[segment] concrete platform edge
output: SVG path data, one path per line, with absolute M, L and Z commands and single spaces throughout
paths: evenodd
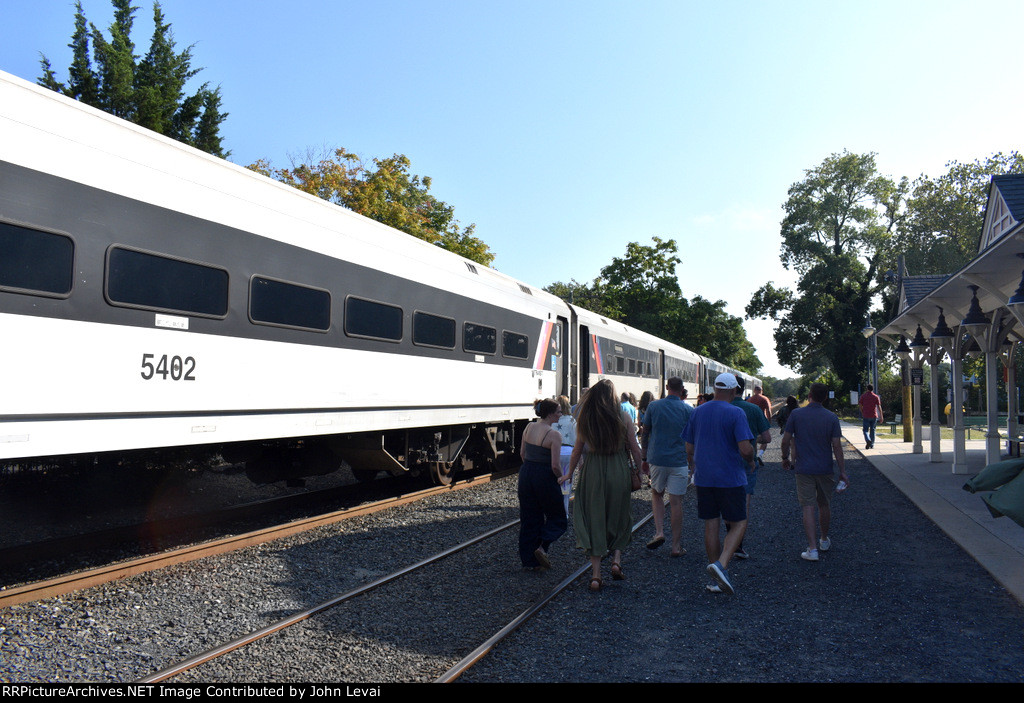
M 869 462 L 941 529 L 995 578 L 1019 603 L 1024 604 L 1024 558 L 1017 548 L 1008 544 L 993 532 L 990 526 L 982 525 L 943 495 L 928 480 L 931 470 L 922 478 L 900 464 L 909 460 L 926 461 L 922 455 L 912 455 L 912 444 L 895 441 L 876 441 L 874 450 L 862 451 L 863 439 L 860 427 L 844 423 L 842 427 L 844 437 L 860 455 Z M 947 480 L 952 474 L 949 464 L 931 464 L 935 472 Z M 980 497 L 965 492 L 964 497 L 981 502 Z M 956 478 L 966 481 L 973 473 Z M 1024 528 L 1015 525 L 1024 537 Z M 987 520 L 994 521 L 998 519 L 987 515 Z M 856 481 L 851 475 L 851 485 Z M 1005 521 L 1009 518 L 997 518 Z

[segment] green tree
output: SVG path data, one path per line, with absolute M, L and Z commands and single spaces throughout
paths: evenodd
M 653 245 L 642 245 L 636 242 L 628 243 L 624 258 L 615 257 L 589 286 L 573 280 L 569 283 L 555 282 L 544 289 L 571 303 L 616 320 L 754 375 L 762 366 L 742 327 L 742 320 L 727 313 L 725 301 L 712 302 L 699 296 L 688 301 L 681 292 L 675 268 L 681 262 L 675 240 L 652 237 Z
M 600 279 L 596 279 L 592 284 L 580 283 L 572 278 L 568 283 L 556 282 L 544 288 L 548 292 L 571 304 L 585 309 L 611 319 L 620 320 L 622 313 L 617 307 L 607 307 L 607 302 L 614 304 L 614 300 L 607 293 L 604 286 L 600 283 Z
M 905 201 L 909 185 L 906 178 L 898 183 L 877 173 L 874 153 L 859 155 L 845 152 L 827 157 L 818 167 L 807 170 L 805 179 L 791 185 L 781 228 L 782 242 L 781 259 L 785 267 L 795 269 L 800 275 L 796 292 L 767 283 L 756 292 L 745 310 L 748 318 L 767 317 L 779 323 L 775 333 L 776 351 L 781 362 L 806 374 L 822 366 L 831 370 L 847 389 L 855 386 L 862 370 L 865 344 L 861 331 L 865 324 L 872 297 L 882 289 L 883 282 L 877 273 L 890 248 L 893 231 L 905 216 Z
M 658 237 L 652 237 L 653 246 L 642 245 L 636 242 L 629 243 L 624 258 L 614 257 L 612 262 L 603 268 L 598 282 L 605 294 L 605 307 L 617 310 L 617 318 L 629 325 L 669 340 L 677 334 L 681 326 L 679 317 L 682 306 L 685 302 L 676 275 L 676 267 L 681 261 L 677 254 L 677 244 L 675 240 L 662 240 Z
M 272 168 L 266 160 L 249 165 L 250 169 L 429 242 L 489 267 L 495 255 L 481 239 L 475 236 L 475 224 L 463 228 L 454 217 L 454 208 L 430 194 L 431 178 L 410 173 L 410 160 L 399 153 L 385 159 L 373 159 L 369 165 L 356 155 L 338 147 L 332 154 L 319 156 L 308 151 L 304 163 L 293 164 L 290 169 Z
M 741 319 L 726 312 L 726 302 L 721 300 L 713 302 L 698 295 L 688 301 L 684 298 L 679 312 L 677 333 L 671 338 L 678 345 L 751 374 L 756 374 L 762 366 L 755 349 L 746 336 Z
M 154 31 L 147 54 L 139 61 L 131 35 L 136 8 L 127 0 L 112 0 L 115 11 L 108 38 L 96 27 L 87 21 L 80 1 L 75 4 L 75 28 L 70 45 L 73 56 L 67 84 L 58 81 L 47 56 L 41 55 L 42 76 L 38 80 L 39 84 L 152 130 L 220 157 L 226 157 L 219 131 L 228 114 L 221 111 L 221 90 L 205 83 L 193 94 L 186 96 L 184 87 L 201 69 L 191 68 L 193 45 L 177 53 L 170 23 L 166 21 L 159 2 L 153 2 Z
M 1024 172 L 1024 157 L 1016 151 L 1008 154 L 997 153 L 986 159 L 967 163 L 952 161 L 946 164 L 946 173 L 934 179 L 923 176 L 915 180 L 911 194 L 907 201 L 907 214 L 895 233 L 894 244 L 886 266 L 895 269 L 897 253 L 904 255 L 908 272 L 913 275 L 951 273 L 959 269 L 977 255 L 984 219 L 984 214 L 992 175 Z

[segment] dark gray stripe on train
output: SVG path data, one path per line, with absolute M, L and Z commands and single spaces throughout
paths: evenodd
M 0 218 L 11 223 L 65 233 L 75 241 L 75 278 L 72 293 L 66 300 L 0 291 L 0 312 L 154 329 L 154 311 L 112 306 L 104 300 L 104 264 L 107 248 L 114 243 L 226 268 L 230 273 L 228 314 L 223 320 L 188 316 L 190 333 L 459 360 L 474 359 L 474 353 L 462 351 L 462 322 L 471 321 L 497 328 L 497 354 L 484 356 L 485 363 L 530 368 L 535 357 L 540 318 L 534 317 L 315 252 L 4 162 L 0 162 Z M 332 296 L 331 329 L 326 333 L 252 324 L 248 319 L 249 278 L 255 274 L 329 290 Z M 353 295 L 403 307 L 403 339 L 398 343 L 346 336 L 343 324 L 345 295 Z M 455 350 L 412 345 L 412 317 L 415 310 L 454 318 L 459 323 Z M 501 349 L 503 329 L 529 336 L 529 352 L 526 359 L 502 357 Z M 167 339 L 168 344 L 186 345 L 188 336 Z
M 400 412 L 451 410 L 483 410 L 497 408 L 508 408 L 526 410 L 532 415 L 534 408 L 527 404 L 499 404 L 395 406 L 336 407 L 283 409 L 226 410 L 204 411 L 182 411 L 95 413 L 66 413 L 13 415 L 15 414 L 0 415 L 0 422 L 49 422 L 90 420 L 188 418 L 241 416 L 247 417 L 285 415 L 312 415 L 329 413 L 352 414 L 367 412 L 395 411 Z M 461 424 L 474 424 L 473 420 Z

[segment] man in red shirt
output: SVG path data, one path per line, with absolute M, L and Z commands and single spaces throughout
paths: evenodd
M 769 399 L 763 395 L 762 386 L 754 386 L 752 394 L 747 401 L 757 406 L 761 409 L 769 423 L 771 422 L 771 404 Z M 760 443 L 756 458 L 758 465 L 763 467 L 764 463 L 762 458 L 767 446 L 767 443 Z
M 755 404 L 764 412 L 766 419 L 771 420 L 771 407 L 770 400 L 764 395 L 760 386 L 754 386 L 753 390 L 753 394 L 748 400 L 748 402 Z
M 866 443 L 866 448 L 870 450 L 873 446 L 875 438 L 875 430 L 877 422 L 884 421 L 880 399 L 878 395 L 874 393 L 873 385 L 868 384 L 866 392 L 860 396 L 859 403 L 862 415 L 863 425 L 863 432 Z

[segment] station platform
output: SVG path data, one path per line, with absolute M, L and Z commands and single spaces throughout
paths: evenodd
M 971 439 L 966 442 L 969 474 L 952 474 L 953 441 L 944 439 L 941 443 L 943 462 L 931 463 L 929 451 L 928 428 L 924 431 L 924 454 L 913 454 L 913 443 L 904 442 L 902 435 L 877 434 L 873 449 L 866 449 L 861 426 L 850 423 L 842 423 L 843 436 L 930 519 L 983 567 L 1020 602 L 1024 605 L 1024 528 L 1007 517 L 993 517 L 979 495 L 963 490 L 963 484 L 986 466 L 984 439 Z

